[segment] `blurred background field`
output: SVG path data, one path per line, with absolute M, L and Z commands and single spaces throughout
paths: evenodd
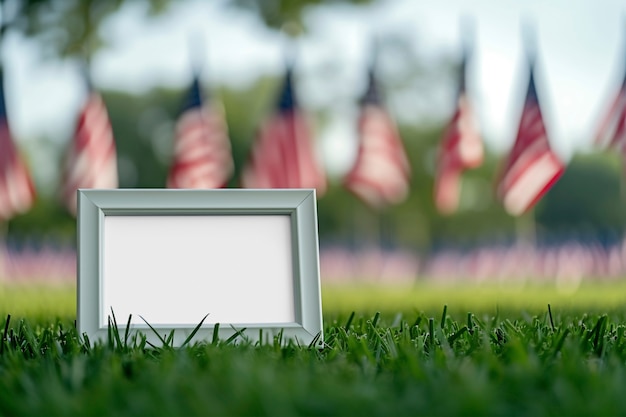
M 109 128 L 115 145 L 114 175 L 120 188 L 166 188 L 176 158 L 177 128 L 184 115 L 188 89 L 196 85 L 207 107 L 220 109 L 224 124 L 205 128 L 215 136 L 226 137 L 232 159 L 224 187 L 240 188 L 263 126 L 280 110 L 288 63 L 292 64 L 291 94 L 297 110 L 309 120 L 312 153 L 320 163 L 325 183 L 319 189 L 318 207 L 321 273 L 325 311 L 412 309 L 439 311 L 444 303 L 459 311 L 510 307 L 543 310 L 548 303 L 594 308 L 619 308 L 626 275 L 626 198 L 621 151 L 626 129 L 618 123 L 609 147 L 596 141 L 606 113 L 624 121 L 626 95 L 623 91 L 625 38 L 622 2 L 610 0 L 572 6 L 567 2 L 463 2 L 448 0 L 435 4 L 407 1 L 364 0 L 282 2 L 130 0 L 105 3 L 93 0 L 43 1 L 4 0 L 1 9 L 3 29 L 1 43 L 5 111 L 0 174 L 0 282 L 3 312 L 72 316 L 75 303 L 76 219 L 63 195 L 69 170 L 81 177 L 103 177 L 74 167 L 97 166 L 68 156 L 81 135 L 87 76 L 105 104 L 99 120 Z M 508 212 L 498 191 L 499 175 L 511 154 L 526 103 L 531 60 L 547 147 L 563 163 L 564 173 L 531 209 L 519 215 Z M 350 190 L 346 180 L 357 164 L 362 135 L 360 116 L 372 86 L 376 86 L 380 108 L 389 116 L 407 160 L 395 158 L 405 189 L 396 199 L 380 206 Z M 481 164 L 458 174 L 458 208 L 444 213 L 435 198 L 441 171 L 441 156 L 457 120 L 454 115 L 462 92 L 469 100 L 484 151 Z M 33 182 L 32 200 L 16 201 L 14 164 L 21 158 Z M 380 176 L 384 193 L 398 184 L 384 182 L 391 174 Z M 381 165 L 368 167 L 375 178 Z M 461 155 L 454 145 L 447 151 Z M 289 157 L 276 164 L 288 165 Z
M 70 1 L 62 8 L 52 1 L 30 2 L 7 0 L 3 9 L 4 35 L 2 48 L 7 116 L 16 145 L 32 174 L 37 194 L 32 208 L 5 221 L 8 244 L 37 246 L 44 242 L 73 245 L 75 220 L 59 197 L 67 148 L 72 141 L 81 105 L 86 95 L 81 61 L 89 59 L 93 87 L 102 94 L 114 136 L 120 187 L 163 188 L 174 156 L 175 126 L 195 69 L 207 101 L 222 106 L 235 165 L 227 187 L 238 187 L 259 127 L 275 110 L 289 50 L 296 50 L 293 86 L 301 111 L 311 119 L 313 144 L 328 181 L 326 192 L 319 198 L 319 226 L 322 245 L 340 245 L 359 250 L 369 246 L 427 252 L 451 246 L 463 249 L 484 245 L 508 245 L 527 229 L 540 244 L 555 245 L 572 241 L 604 246 L 621 240 L 626 220 L 619 152 L 593 146 L 596 132 L 623 77 L 623 4 L 607 0 L 594 7 L 561 7 L 568 20 L 541 2 L 464 5 L 454 0 L 435 5 L 416 5 L 409 1 L 350 1 L 332 2 L 302 1 L 253 5 L 236 1 L 211 2 L 123 1 L 100 7 L 96 1 Z M 532 213 L 521 218 L 507 214 L 494 191 L 498 171 L 514 141 L 524 97 L 527 72 L 523 26 L 525 19 L 535 28 L 537 87 L 548 137 L 555 153 L 568 165 L 563 176 L 540 201 Z M 374 38 L 379 46 L 376 75 L 385 108 L 395 121 L 410 164 L 409 191 L 406 200 L 380 209 L 372 208 L 345 188 L 344 178 L 355 160 L 358 147 L 357 121 L 361 96 L 365 94 Z M 460 65 L 465 43 L 473 50 L 467 65 L 467 95 L 472 103 L 485 154 L 481 167 L 463 172 L 458 211 L 449 216 L 438 211 L 433 198 L 439 148 L 455 109 Z M 71 20 L 79 31 L 60 23 Z M 462 29 L 464 18 L 473 30 Z M 284 25 L 296 27 L 294 35 Z
M 516 287 L 507 283 L 499 284 L 440 284 L 429 282 L 406 286 L 371 285 L 359 286 L 329 286 L 323 288 L 323 307 L 326 314 L 349 314 L 353 311 L 366 314 L 385 313 L 388 317 L 400 312 L 406 316 L 422 312 L 431 317 L 440 317 L 443 307 L 447 306 L 448 312 L 460 321 L 469 312 L 479 315 L 495 315 L 499 313 L 503 316 L 540 315 L 547 313 L 549 303 L 554 311 L 566 311 L 570 313 L 594 313 L 624 310 L 626 305 L 625 284 L 621 282 L 585 284 L 572 292 L 560 290 L 552 285 L 532 284 Z
M 76 319 L 76 289 L 75 285 L 66 284 L 62 285 L 49 285 L 43 284 L 35 285 L 31 284 L 5 284 L 0 286 L 0 308 L 3 318 L 10 314 L 14 318 L 18 319 L 23 318 L 44 324 L 45 323 L 54 323 L 57 319 L 66 322 L 70 322 Z
M 621 313 L 626 310 L 626 283 L 620 282 L 586 283 L 572 291 L 559 289 L 553 285 L 529 284 L 517 287 L 506 284 L 441 284 L 434 282 L 420 282 L 413 284 L 390 285 L 386 284 L 367 284 L 363 285 L 329 284 L 322 286 L 322 303 L 324 318 L 330 320 L 340 317 L 347 318 L 353 311 L 360 316 L 372 316 L 379 311 L 388 321 L 399 315 L 407 320 L 416 315 L 422 313 L 430 317 L 440 317 L 445 305 L 450 316 L 462 321 L 468 312 L 477 316 L 524 317 L 547 315 L 549 303 L 554 314 L 588 314 Z M 61 285 L 5 284 L 0 286 L 0 315 L 4 317 L 9 313 L 16 320 L 23 318 L 43 324 L 55 322 L 58 318 L 64 322 L 72 322 L 76 317 L 76 287 L 68 284 Z

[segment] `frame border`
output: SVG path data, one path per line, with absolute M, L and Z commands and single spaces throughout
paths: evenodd
M 229 338 L 246 329 L 237 337 L 253 342 L 266 342 L 277 336 L 282 336 L 282 341 L 293 340 L 298 344 L 323 346 L 323 333 L 319 264 L 319 249 L 317 219 L 316 194 L 314 189 L 124 189 L 78 189 L 77 194 L 78 205 L 77 228 L 77 328 L 80 334 L 95 340 L 107 340 L 109 327 L 100 325 L 103 266 L 104 221 L 106 216 L 195 215 L 261 215 L 266 214 L 289 215 L 291 219 L 291 233 L 295 321 L 291 323 L 247 323 L 236 328 L 228 323 L 202 325 L 191 341 L 212 340 L 214 329 L 218 326 L 217 334 L 222 341 Z M 195 326 L 178 325 L 158 326 L 153 327 L 164 339 L 174 330 L 172 346 L 180 346 L 194 330 Z M 129 334 L 142 333 L 152 345 L 162 343 L 158 335 L 146 324 L 131 324 Z M 126 317 L 123 324 L 117 323 L 118 329 L 126 329 Z

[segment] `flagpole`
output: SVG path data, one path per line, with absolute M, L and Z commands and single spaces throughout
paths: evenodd
M 378 281 L 381 281 L 383 277 L 382 274 L 383 268 L 380 262 L 384 262 L 384 251 L 386 232 L 386 207 L 382 206 L 378 207 L 372 209 L 376 217 L 377 225 L 377 237 L 376 241 L 377 245 L 377 254 L 379 262 L 376 269 L 374 278 Z M 372 73 L 376 73 L 378 65 L 381 46 L 381 40 L 379 34 L 373 34 L 371 42 L 370 63 L 369 63 Z
M 4 65 L 4 47 L 3 49 L 4 41 L 4 37 L 7 25 L 5 0 L 0 0 L 0 69 L 3 69 Z M 6 245 L 7 238 L 8 232 L 8 219 L 0 221 L 0 241 L 2 245 Z M 0 266 L 4 265 L 3 264 L 2 254 L 0 254 Z M 3 77 L 0 82 L 4 82 Z
M 619 183 L 619 199 L 618 203 L 621 210 L 624 210 L 626 207 L 626 178 L 624 178 L 626 175 L 626 160 L 623 159 L 626 157 L 626 146 L 622 145 L 623 150 L 622 153 L 620 162 L 621 166 L 621 177 Z M 622 240 L 626 239 L 626 229 L 622 229 Z
M 375 207 L 371 209 L 371 211 L 374 217 L 376 227 L 374 228 L 375 238 L 374 242 L 375 244 L 375 256 L 378 262 L 374 265 L 376 269 L 372 271 L 372 277 L 375 281 L 380 282 L 382 278 L 382 258 L 384 246 L 384 241 L 383 243 L 384 235 L 384 209 Z
M 8 25 L 8 20 L 6 17 L 6 4 L 5 0 L 0 0 L 0 69 L 3 69 L 4 65 L 4 41 L 5 35 Z M 6 247 L 8 240 L 9 222 L 9 218 L 0 221 L 0 241 L 3 246 Z M 0 254 L 0 268 L 5 261 L 2 257 L 3 257 L 5 251 L 2 251 L 2 254 Z M 3 76 L 0 80 L 0 83 L 4 83 L 4 79 Z M 5 87 L 1 86 L 2 90 Z
M 205 64 L 206 60 L 206 46 L 203 38 L 197 34 L 199 33 L 195 31 L 194 35 L 190 34 L 188 40 L 189 49 L 190 57 L 189 55 L 190 65 L 192 70 L 195 76 L 199 78 L 201 73 L 204 69 Z
M 378 210 L 377 209 L 379 222 L 378 251 L 379 261 L 377 273 L 377 280 L 382 281 L 384 277 L 383 276 L 385 257 L 385 247 L 387 235 L 387 209 L 382 208 Z
M 92 66 L 93 40 L 92 35 L 90 31 L 90 27 L 92 23 L 91 13 L 92 6 L 91 2 L 89 5 L 84 7 L 82 17 L 85 28 L 84 35 L 81 40 L 81 48 L 80 46 L 81 53 L 78 58 L 78 66 L 86 86 L 86 90 L 87 95 L 91 94 L 93 88 L 92 71 L 91 64 Z
M 8 19 L 6 19 L 6 9 L 5 0 L 0 0 L 0 58 L 4 58 L 3 55 L 4 50 L 3 46 L 5 33 L 8 26 Z
M 284 54 L 287 67 L 293 68 L 298 58 L 298 47 L 296 44 L 297 39 L 298 39 L 302 32 L 302 30 L 297 23 L 290 21 L 282 25 L 281 29 Z
M 521 244 L 527 244 L 534 248 L 536 241 L 536 227 L 535 208 L 534 205 L 524 213 L 517 217 L 517 228 L 518 242 Z M 522 30 L 523 44 L 526 56 L 530 62 L 531 68 L 531 77 L 536 60 L 537 48 L 536 44 L 537 42 L 534 22 L 533 22 L 528 18 L 523 20 L 522 25 Z
M 364 229 L 369 231 L 370 245 L 374 245 L 376 251 L 382 251 L 388 231 L 386 208 L 390 205 L 401 202 L 405 198 L 408 191 L 408 179 L 410 171 L 403 144 L 397 128 L 388 111 L 384 108 L 382 96 L 377 85 L 375 72 L 376 68 L 376 48 L 371 45 L 372 55 L 368 61 L 367 86 L 359 101 L 359 116 L 357 120 L 357 128 L 359 144 L 355 161 L 344 179 L 344 185 L 365 203 L 368 209 L 369 223 Z M 383 177 L 375 169 L 380 165 L 391 168 Z M 377 265 L 377 278 L 381 278 L 381 265 Z M 380 260 L 380 256 L 376 256 L 377 259 L 371 259 L 374 263 Z M 382 147 L 387 151 L 382 152 L 376 151 Z M 370 270 L 367 275 L 373 275 L 374 271 Z
M 6 273 L 8 275 L 6 265 L 8 261 L 7 257 L 8 235 L 8 220 L 3 220 L 5 221 L 0 221 L 0 283 L 10 278 L 7 276 L 2 276 Z
M 516 236 L 517 244 L 524 245 L 529 245 L 534 247 L 536 243 L 536 229 L 535 208 L 533 207 L 528 210 L 527 212 L 520 215 L 515 218 L 515 224 Z
M 626 143 L 623 139 L 620 145 L 621 157 L 620 159 L 622 171 L 622 175 L 620 183 L 620 202 L 623 209 L 626 205 L 626 147 Z M 626 29 L 626 13 L 623 13 L 622 18 L 622 24 Z M 622 35 L 622 41 L 626 46 L 626 31 L 624 31 Z M 626 74 L 624 80 L 622 81 L 623 85 L 626 84 Z

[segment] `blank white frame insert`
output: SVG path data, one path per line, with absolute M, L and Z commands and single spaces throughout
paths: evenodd
M 130 316 L 130 333 L 141 331 L 151 343 L 158 345 L 159 340 L 143 319 L 162 335 L 174 330 L 174 345 L 180 345 L 207 313 L 206 321 L 193 339 L 211 339 L 217 323 L 219 338 L 227 338 L 244 328 L 243 337 L 254 341 L 263 335 L 268 338 L 282 332 L 285 340 L 296 339 L 300 344 L 322 343 L 322 323 L 315 191 L 306 189 L 280 190 L 166 190 L 142 189 L 96 190 L 78 190 L 78 261 L 77 322 L 78 330 L 93 339 L 105 339 L 112 310 L 119 328 L 124 330 Z
M 290 218 L 286 215 L 215 215 L 205 216 L 105 216 L 104 224 L 103 273 L 103 309 L 99 323 L 106 326 L 111 309 L 121 318 L 134 314 L 131 323 L 143 323 L 138 313 L 153 325 L 192 324 L 208 313 L 207 323 L 229 323 L 239 325 L 259 321 L 269 323 L 289 323 L 294 321 L 293 291 L 291 253 Z M 181 287 L 194 291 L 178 291 Z

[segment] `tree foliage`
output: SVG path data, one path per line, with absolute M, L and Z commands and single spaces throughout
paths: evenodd
M 443 133 L 443 122 L 418 123 L 412 120 L 401 123 L 400 132 L 406 146 L 412 169 L 410 197 L 404 202 L 381 212 L 371 210 L 342 186 L 341 178 L 331 178 L 329 190 L 319 201 L 319 227 L 322 240 L 357 246 L 372 244 L 388 246 L 397 245 L 424 248 L 451 243 L 472 245 L 484 239 L 508 239 L 515 234 L 517 220 L 506 214 L 494 195 L 494 177 L 500 156 L 488 154 L 483 167 L 464 173 L 460 213 L 445 217 L 438 214 L 433 203 L 434 162 L 437 145 Z M 135 95 L 120 91 L 104 91 L 103 95 L 108 108 L 118 151 L 118 164 L 121 187 L 164 187 L 173 147 L 174 126 L 183 96 L 183 90 L 156 89 L 145 94 Z M 565 174 L 539 204 L 535 211 L 538 234 L 542 236 L 572 232 L 597 233 L 622 232 L 626 223 L 623 179 L 614 155 L 596 154 L 576 157 L 571 161 Z M 147 15 L 162 13 L 171 4 L 170 0 L 5 0 L 2 11 L 3 25 L 39 41 L 50 57 L 89 57 L 104 45 L 100 30 L 102 22 L 127 3 L 143 4 Z M 235 163 L 235 174 L 228 186 L 238 188 L 241 169 L 245 164 L 259 124 L 271 109 L 280 79 L 261 78 L 245 89 L 234 89 L 217 86 L 211 90 L 211 97 L 224 106 Z M 429 73 L 401 40 L 391 39 L 389 43 L 402 59 L 403 72 L 389 74 L 387 88 L 423 99 L 411 101 L 410 114 L 420 105 L 431 106 L 436 98 L 426 95 L 435 75 L 451 77 L 451 63 L 443 63 Z M 24 235 L 52 233 L 73 237 L 74 219 L 66 214 L 57 198 L 40 197 L 34 209 L 12 220 L 9 226 L 10 233 Z M 269 27 L 279 29 L 287 22 L 301 23 L 306 9 L 321 4 L 353 3 L 362 5 L 370 0 L 306 0 L 296 1 L 272 0 L 257 2 L 234 0 L 229 5 L 254 10 Z
M 290 35 L 297 35 L 306 30 L 306 26 L 303 17 L 307 8 L 324 4 L 369 4 L 372 0 L 274 0 L 258 1 L 234 0 L 233 4 L 239 7 L 251 10 L 256 13 L 268 27 L 276 29 L 285 29 Z
M 570 162 L 564 175 L 543 199 L 537 210 L 536 216 L 538 225 L 545 234 L 578 235 L 596 235 L 596 237 L 606 238 L 623 232 L 626 220 L 624 180 L 621 175 L 620 163 L 617 155 L 608 153 L 593 153 L 595 154 L 578 155 Z
M 147 17 L 158 15 L 166 11 L 173 2 L 169 0 L 0 0 L 2 7 L 2 29 L 14 30 L 40 42 L 46 56 L 56 58 L 79 57 L 88 59 L 100 49 L 106 46 L 106 42 L 100 30 L 106 19 L 126 5 L 131 4 L 140 4 L 144 9 Z M 323 4 L 338 4 L 342 3 L 363 4 L 370 3 L 372 0 L 270 0 L 257 2 L 240 0 L 232 0 L 229 5 L 239 8 L 253 11 L 269 28 L 280 29 L 289 23 L 296 31 L 291 30 L 289 34 L 296 35 L 304 28 L 303 15 L 308 7 Z
M 99 49 L 106 45 L 100 32 L 100 28 L 105 20 L 124 5 L 131 3 L 139 3 L 145 6 L 147 16 L 156 15 L 164 12 L 171 0 L 2 0 L 2 16 L 3 28 L 17 31 L 28 37 L 36 39 L 40 43 L 45 54 L 51 57 L 78 57 L 89 58 Z

